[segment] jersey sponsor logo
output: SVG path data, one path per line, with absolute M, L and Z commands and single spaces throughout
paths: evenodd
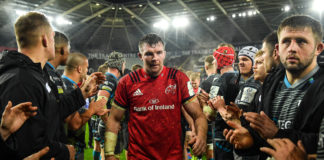
M 210 94 L 209 95 L 211 99 L 217 96 L 219 91 L 219 86 L 212 86 L 210 90 Z
M 150 99 L 149 102 L 151 104 L 156 104 L 160 102 L 159 99 L 153 98 L 155 99 Z
M 278 125 L 280 129 L 291 129 L 292 127 L 292 121 L 288 120 L 278 120 Z
M 148 106 L 136 107 L 137 106 L 133 107 L 134 111 L 139 112 L 148 111 L 152 111 L 167 110 L 171 110 L 175 109 L 175 105 L 174 104 L 170 105 L 152 105 Z
M 247 103 L 251 103 L 253 101 L 255 94 L 257 91 L 257 89 L 250 87 L 245 87 L 243 90 L 243 91 L 240 101 Z
M 188 81 L 187 84 L 188 91 L 190 96 L 194 96 L 195 95 L 192 85 L 190 81 Z
M 143 95 L 143 94 L 140 89 L 137 89 L 133 94 L 133 96 L 139 96 Z
M 172 85 L 171 83 L 165 90 L 165 94 L 169 94 L 169 93 L 174 95 L 176 92 L 176 84 Z

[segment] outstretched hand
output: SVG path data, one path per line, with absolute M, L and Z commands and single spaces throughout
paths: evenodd
M 223 136 L 224 135 L 226 140 L 232 144 L 233 144 L 236 149 L 245 149 L 250 148 L 253 144 L 254 142 L 252 137 L 247 129 L 243 127 L 239 124 L 235 123 L 231 121 L 227 121 L 227 124 L 234 129 L 227 130 L 229 129 L 225 129 L 223 132 Z
M 210 100 L 209 105 L 213 106 L 220 114 L 224 120 L 225 121 L 233 121 L 234 123 L 241 124 L 240 120 L 240 116 L 241 118 L 243 112 L 236 104 L 231 102 L 230 105 L 226 105 L 224 99 L 219 96 L 216 96 L 216 97 Z
M 23 159 L 24 160 L 38 160 L 47 153 L 50 149 L 49 147 L 46 147 L 36 153 L 33 154 Z M 51 158 L 51 160 L 53 160 L 56 158 Z
M 270 155 L 277 160 L 305 160 L 307 159 L 307 155 L 303 146 L 300 140 L 298 141 L 297 146 L 291 141 L 289 139 L 285 138 L 283 139 L 268 139 L 267 141 L 274 149 L 266 147 L 261 147 L 260 150 Z
M 36 109 L 37 111 L 37 107 L 31 105 L 33 104 L 30 102 L 21 103 L 13 107 L 12 108 L 12 103 L 13 102 L 9 101 L 3 113 L 0 126 L 0 132 L 3 139 L 6 140 L 10 135 L 18 130 L 24 123 L 27 119 L 37 114 Z
M 95 72 L 88 76 L 87 78 L 84 82 L 80 87 L 80 88 L 82 92 L 83 96 L 85 99 L 93 96 L 98 93 L 99 84 L 102 84 L 105 80 L 105 76 L 100 72 Z
M 200 104 L 200 106 L 208 105 L 207 104 L 208 99 L 209 101 L 209 94 L 202 89 L 200 93 L 199 93 L 197 97 Z
M 271 119 L 262 111 L 261 110 L 260 114 L 252 112 L 250 112 L 244 113 L 245 119 L 250 122 L 250 124 L 251 128 L 252 128 L 259 133 L 259 135 L 265 139 L 272 138 L 273 138 L 278 131 L 279 129 Z
M 93 109 L 93 114 L 100 116 L 104 115 L 110 111 L 104 107 L 106 102 L 106 100 L 105 99 L 101 99 L 95 102 L 94 99 L 93 99 L 89 105 L 89 109 Z

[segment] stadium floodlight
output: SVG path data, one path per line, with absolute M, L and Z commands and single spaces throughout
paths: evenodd
M 316 11 L 321 12 L 324 10 L 323 5 L 324 5 L 324 1 L 322 0 L 314 0 L 313 2 L 312 9 Z
M 248 16 L 252 16 L 253 14 L 253 12 L 252 11 L 248 11 Z
M 242 13 L 237 14 L 239 15 L 240 18 L 242 15 Z
M 27 13 L 27 11 L 25 11 L 17 9 L 16 11 L 15 9 L 16 14 L 19 16 L 23 15 Z
M 242 16 L 245 17 L 246 15 L 245 11 L 244 13 L 243 11 Z
M 189 20 L 185 17 L 177 17 L 173 19 L 172 24 L 175 28 L 182 28 L 188 26 L 189 22 Z
M 62 17 L 57 17 L 56 20 L 56 24 L 59 25 L 71 25 L 72 23 L 72 22 Z
M 215 16 L 210 16 L 210 20 L 213 21 L 216 19 Z
M 232 18 L 235 18 L 236 16 L 236 14 L 232 14 Z
M 153 27 L 158 28 L 162 30 L 167 30 L 169 26 L 169 24 L 166 20 L 162 19 L 164 20 L 161 20 L 153 24 Z
M 287 12 L 290 10 L 290 6 L 288 5 L 287 4 L 284 8 L 284 11 Z
M 256 15 L 257 13 L 257 11 L 253 11 L 253 15 Z

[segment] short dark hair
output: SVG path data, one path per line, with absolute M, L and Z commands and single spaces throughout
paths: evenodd
M 75 52 L 77 53 L 73 53 L 69 54 L 65 67 L 65 69 L 64 70 L 70 73 L 72 72 L 70 71 L 72 71 L 79 66 L 82 65 L 83 61 L 84 62 L 83 60 L 87 60 L 87 57 L 81 53 Z
M 266 43 L 266 47 L 267 47 L 270 53 L 270 56 L 274 55 L 273 54 L 273 52 L 275 48 L 275 46 L 278 42 L 277 30 L 276 32 L 276 30 L 270 33 L 263 39 L 263 43 Z
M 24 48 L 31 47 L 35 46 L 38 42 L 37 40 L 39 36 L 44 33 L 49 33 L 51 27 L 50 23 L 44 14 L 37 12 L 28 12 L 27 14 L 20 16 L 17 20 L 14 25 L 15 34 L 17 43 L 19 48 Z
M 210 56 L 206 56 L 204 62 L 207 63 L 208 66 L 212 66 L 214 64 L 212 64 L 214 60 L 214 56 L 212 55 L 208 55 Z
M 146 43 L 151 46 L 160 42 L 161 42 L 164 47 L 164 43 L 161 37 L 160 38 L 157 34 L 151 33 L 152 34 L 148 34 L 141 38 L 141 40 L 140 40 L 138 45 L 140 53 L 142 50 L 143 43 L 144 44 Z
M 66 35 L 60 32 L 56 31 L 55 32 L 55 37 L 54 35 L 55 43 L 55 47 L 57 48 L 62 47 L 69 44 L 69 40 Z
M 278 38 L 283 28 L 288 27 L 297 28 L 301 28 L 310 27 L 315 37 L 315 41 L 318 43 L 321 42 L 323 35 L 322 27 L 321 26 L 320 22 L 309 16 L 303 15 L 295 15 L 284 19 L 280 24 L 277 32 Z

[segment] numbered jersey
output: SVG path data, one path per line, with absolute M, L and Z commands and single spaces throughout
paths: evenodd
M 181 142 L 181 123 L 180 119 L 181 111 L 181 106 L 186 103 L 190 103 L 194 96 L 194 93 L 190 82 L 187 76 L 183 73 L 175 69 L 164 67 L 159 76 L 153 78 L 146 74 L 144 70 L 142 69 L 130 73 L 121 79 L 117 87 L 114 103 L 120 107 L 125 108 L 129 108 L 130 116 L 128 125 L 129 135 L 128 159 L 134 159 L 148 160 L 151 159 L 183 159 L 183 146 Z

